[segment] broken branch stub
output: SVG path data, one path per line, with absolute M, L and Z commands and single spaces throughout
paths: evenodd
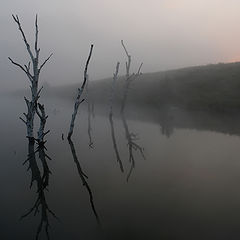
M 130 72 L 131 60 L 131 54 L 130 56 L 124 44 L 123 40 L 121 40 L 121 43 L 127 56 L 128 60 L 126 63 L 126 77 L 128 78 L 130 76 Z

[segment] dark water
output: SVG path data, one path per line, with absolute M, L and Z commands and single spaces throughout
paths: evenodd
M 0 239 L 8 240 L 23 239 L 35 239 L 41 220 L 47 218 L 42 214 L 47 213 L 49 224 L 49 237 L 54 240 L 65 239 L 187 239 L 240 239 L 240 144 L 238 119 L 219 115 L 207 116 L 201 113 L 188 114 L 177 110 L 155 110 L 152 117 L 149 109 L 142 112 L 128 110 L 124 117 L 115 112 L 112 117 L 99 110 L 101 106 L 95 106 L 95 116 L 91 115 L 91 129 L 88 129 L 88 115 L 86 107 L 80 107 L 80 113 L 77 117 L 72 143 L 65 140 L 73 105 L 56 99 L 47 100 L 46 106 L 49 117 L 47 127 L 52 132 L 47 136 L 46 153 L 52 160 L 46 160 L 49 168 L 52 173 L 49 177 L 49 183 L 35 216 L 33 212 L 21 220 L 18 220 L 31 209 L 38 198 L 37 180 L 30 189 L 32 168 L 28 170 L 29 164 L 21 165 L 28 157 L 28 142 L 26 138 L 25 127 L 18 118 L 25 107 L 23 100 L 10 97 L 2 97 L 0 103 L 1 160 L 0 179 L 1 189 L 0 212 Z M 44 221 L 38 239 L 47 239 Z M 36 152 L 36 161 L 42 173 L 44 169 Z M 57 219 L 49 212 L 44 204 L 56 215 Z M 99 218 L 99 225 L 96 216 Z

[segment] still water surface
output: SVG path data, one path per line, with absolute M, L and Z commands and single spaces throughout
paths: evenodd
M 165 125 L 160 121 L 144 121 L 135 113 L 134 117 L 129 118 L 130 114 L 120 115 L 114 112 L 112 116 L 103 113 L 99 114 L 95 105 L 95 114 L 90 115 L 91 129 L 88 124 L 89 116 L 87 111 L 82 107 L 76 121 L 76 126 L 71 144 L 65 139 L 72 111 L 72 104 L 55 99 L 48 100 L 46 106 L 49 116 L 47 128 L 52 132 L 47 136 L 46 153 L 52 160 L 47 159 L 47 163 L 51 173 L 48 186 L 44 193 L 44 199 L 39 206 L 39 211 L 34 217 L 34 212 L 19 221 L 19 218 L 31 209 L 39 196 L 36 180 L 30 189 L 32 168 L 27 171 L 29 164 L 21 165 L 28 157 L 28 142 L 26 138 L 25 127 L 18 118 L 25 108 L 23 99 L 2 97 L 0 102 L 1 120 L 0 118 L 1 151 L 0 187 L 1 191 L 0 210 L 1 214 L 0 227 L 0 239 L 8 240 L 23 239 L 30 240 L 35 239 L 44 212 L 43 205 L 47 204 L 48 208 L 56 215 L 57 219 L 48 211 L 49 231 L 49 237 L 54 240 L 101 239 L 233 239 L 240 239 L 240 139 L 238 135 L 239 129 L 236 125 L 222 127 L 210 123 L 211 127 L 194 129 L 194 123 L 199 117 L 195 116 L 191 118 L 186 114 L 183 122 L 185 127 L 179 127 L 175 124 L 167 124 L 175 121 L 177 114 L 166 117 L 161 115 L 164 111 L 159 113 L 158 119 L 165 119 Z M 39 234 L 39 239 L 47 239 L 43 221 L 43 226 Z M 36 152 L 36 161 L 41 172 L 44 170 Z M 232 135 L 225 133 L 227 128 L 231 130 Z M 207 118 L 208 123 L 204 126 L 208 126 L 212 118 Z M 96 216 L 99 218 L 99 225 Z

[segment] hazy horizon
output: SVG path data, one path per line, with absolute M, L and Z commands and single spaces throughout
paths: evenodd
M 240 59 L 240 47 L 238 43 L 240 38 L 240 29 L 236 29 L 236 24 L 240 18 L 239 13 L 240 3 L 235 0 L 226 1 L 222 0 L 178 0 L 165 0 L 161 1 L 153 0 L 134 0 L 130 2 L 125 0 L 105 0 L 99 1 L 95 0 L 81 1 L 72 0 L 68 1 L 55 1 L 48 2 L 44 0 L 40 2 L 27 0 L 20 1 L 12 0 L 2 0 L 0 25 L 1 31 L 0 49 L 2 53 L 0 59 L 1 83 L 1 89 L 17 88 L 21 88 L 29 84 L 24 74 L 9 62 L 8 56 L 23 64 L 27 62 L 28 56 L 20 34 L 16 25 L 10 14 L 18 14 L 28 40 L 31 44 L 34 37 L 34 20 L 36 12 L 39 17 L 39 45 L 41 49 L 40 59 L 44 60 L 52 51 L 54 56 L 41 73 L 41 83 L 48 82 L 53 85 L 81 82 L 83 69 L 90 45 L 95 44 L 91 63 L 89 67 L 89 74 L 92 79 L 100 79 L 112 76 L 117 61 L 121 62 L 121 75 L 124 71 L 125 56 L 120 43 L 122 38 L 132 56 L 132 71 L 136 71 L 140 63 L 144 62 L 142 72 L 154 72 L 191 66 L 223 62 L 234 62 Z

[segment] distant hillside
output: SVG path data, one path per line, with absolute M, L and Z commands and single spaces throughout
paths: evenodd
M 231 111 L 240 109 L 240 63 L 219 64 L 185 68 L 184 69 L 172 70 L 160 72 L 143 74 L 132 83 L 128 100 L 129 104 L 143 104 L 158 107 L 167 104 L 179 106 L 189 109 L 195 109 L 221 111 Z M 110 94 L 112 78 L 89 82 L 89 93 L 92 100 L 99 103 L 107 103 Z M 49 89 L 53 94 L 62 97 L 72 99 L 74 98 L 76 90 L 79 85 L 74 85 Z M 123 93 L 124 81 L 124 77 L 120 77 L 116 86 L 116 100 L 119 104 Z

